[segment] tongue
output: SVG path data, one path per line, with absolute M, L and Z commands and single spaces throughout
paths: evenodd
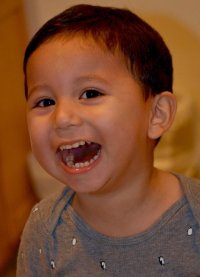
M 66 162 L 66 158 L 71 157 L 72 157 L 74 163 L 82 163 L 88 161 L 89 161 L 97 154 L 100 149 L 100 145 L 95 143 L 90 143 L 92 144 L 86 144 L 77 148 L 69 149 L 71 150 L 64 150 L 63 153 L 63 157 Z

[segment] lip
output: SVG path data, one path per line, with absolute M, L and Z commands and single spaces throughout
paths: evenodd
M 58 157 L 60 164 L 62 168 L 65 172 L 73 175 L 82 174 L 86 173 L 94 169 L 99 163 L 102 158 L 102 147 L 99 151 L 98 158 L 90 164 L 86 166 L 78 168 L 74 167 L 70 167 L 63 161 L 62 154 L 61 156 L 62 151 L 61 149 L 63 145 L 72 145 L 78 142 L 82 141 L 84 140 L 77 140 L 75 141 L 70 141 L 63 143 L 58 147 L 57 152 Z M 93 141 L 85 140 L 88 143 L 94 143 Z
M 91 164 L 87 166 L 80 168 L 75 168 L 67 166 L 62 160 L 63 159 L 59 158 L 61 165 L 62 169 L 67 173 L 75 175 L 78 174 L 83 174 L 88 172 L 94 169 L 99 163 L 102 157 L 101 152 L 100 150 L 100 153 L 98 159 Z

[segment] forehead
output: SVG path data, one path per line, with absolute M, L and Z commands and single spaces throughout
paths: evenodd
M 27 64 L 27 76 L 34 71 L 40 71 L 45 68 L 45 65 L 48 65 L 48 69 L 52 68 L 53 69 L 61 67 L 72 70 L 76 68 L 87 71 L 89 69 L 97 69 L 103 67 L 108 68 L 112 67 L 112 71 L 120 70 L 121 71 L 129 74 L 123 55 L 117 50 L 111 52 L 101 43 L 96 42 L 93 38 L 89 37 L 77 36 L 69 36 L 67 37 L 59 36 L 47 41 L 39 46 L 31 55 Z
M 51 37 L 40 44 L 31 54 L 28 60 L 27 64 L 32 56 L 36 51 L 37 53 L 40 48 L 44 48 L 47 44 L 48 48 L 52 48 L 56 46 L 58 52 L 58 45 L 60 45 L 60 49 L 63 50 L 71 47 L 74 48 L 70 50 L 73 52 L 71 53 L 75 52 L 73 51 L 72 50 L 76 50 L 79 48 L 79 50 L 86 50 L 84 51 L 90 50 L 88 51 L 94 50 L 90 53 L 99 52 L 100 55 L 104 54 L 108 57 L 109 55 L 114 56 L 119 59 L 125 64 L 127 65 L 127 57 L 125 57 L 123 53 L 119 48 L 117 44 L 112 46 L 108 45 L 107 44 L 105 40 L 101 37 L 96 38 L 89 34 L 84 34 L 80 33 L 74 34 L 64 32 L 60 34 L 58 34 L 55 36 Z
M 123 56 L 117 52 L 113 53 L 105 49 L 103 49 L 93 40 L 86 40 L 81 37 L 74 37 L 69 39 L 65 40 L 59 38 L 48 41 L 37 48 L 37 50 L 31 55 L 27 65 L 27 72 L 26 76 L 27 84 L 27 95 L 32 95 L 32 92 L 42 92 L 41 88 L 48 88 L 48 91 L 55 92 L 61 95 L 65 95 L 66 92 L 76 92 L 81 90 L 85 87 L 95 87 L 99 89 L 120 94 L 122 98 L 126 90 L 131 96 L 135 90 L 139 93 L 139 97 L 143 97 L 142 88 L 132 75 L 125 64 Z

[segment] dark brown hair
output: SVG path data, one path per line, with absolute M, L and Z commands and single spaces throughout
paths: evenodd
M 25 93 L 27 97 L 26 69 L 28 60 L 32 53 L 42 44 L 56 37 L 60 36 L 79 35 L 92 37 L 94 41 L 104 46 L 108 50 L 113 52 L 117 49 L 123 54 L 126 63 L 133 76 L 139 83 L 143 89 L 146 100 L 151 95 L 155 95 L 165 91 L 172 91 L 173 75 L 172 58 L 168 48 L 159 33 L 148 24 L 135 14 L 128 10 L 108 7 L 104 7 L 81 4 L 73 6 L 54 17 L 44 24 L 34 36 L 26 48 L 24 59 L 25 87 Z

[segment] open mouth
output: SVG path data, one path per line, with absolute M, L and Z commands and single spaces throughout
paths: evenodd
M 62 160 L 64 164 L 71 168 L 75 168 L 77 169 L 87 167 L 94 163 L 99 157 L 100 155 L 101 149 L 101 145 L 98 144 L 93 142 L 85 141 L 80 141 L 70 145 L 68 144 L 60 146 L 59 151 Z

